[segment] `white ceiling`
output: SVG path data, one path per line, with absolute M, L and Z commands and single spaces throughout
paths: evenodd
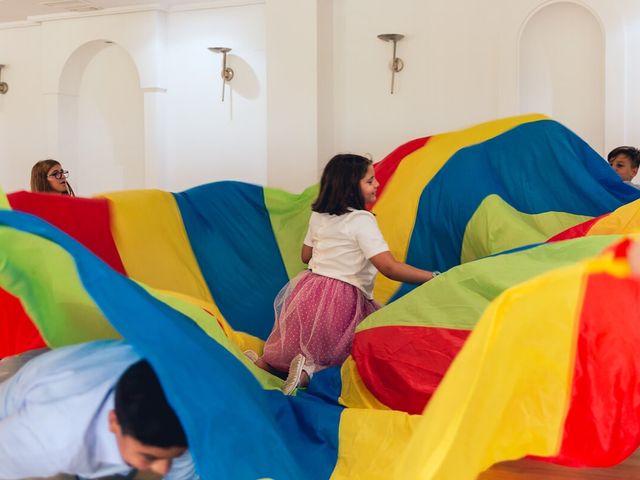
M 101 9 L 146 5 L 158 5 L 162 7 L 171 7 L 179 5 L 194 4 L 198 0 L 0 0 L 0 23 L 9 22 L 24 21 L 30 16 L 58 14 L 70 12 L 69 8 L 82 7 L 89 8 L 94 7 Z M 43 4 L 58 4 L 55 6 L 49 6 Z

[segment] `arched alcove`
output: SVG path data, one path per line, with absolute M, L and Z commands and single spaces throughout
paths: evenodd
M 571 2 L 558 2 L 545 5 L 531 16 L 522 29 L 518 44 L 519 58 L 518 80 L 519 92 L 519 109 L 521 113 L 538 112 L 544 113 L 566 125 L 584 139 L 596 150 L 603 154 L 605 139 L 605 85 L 604 34 L 598 18 L 589 10 L 581 5 Z
M 116 44 L 102 40 L 87 43 L 76 50 L 67 61 L 60 77 L 58 111 L 58 126 L 61 143 L 61 159 L 71 172 L 71 183 L 81 195 L 89 195 L 111 190 L 141 188 L 145 187 L 144 99 L 137 68 L 127 51 Z

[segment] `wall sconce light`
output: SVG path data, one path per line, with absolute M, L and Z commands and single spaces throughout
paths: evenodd
M 5 94 L 8 92 L 9 87 L 7 83 L 0 80 L 0 94 L 4 95 Z M 0 78 L 1 76 L 2 69 L 6 66 L 5 65 L 0 64 Z
M 392 73 L 391 82 L 391 94 L 395 93 L 394 92 L 394 83 L 395 73 L 401 72 L 405 64 L 401 59 L 396 56 L 396 48 L 397 42 L 404 38 L 404 35 L 400 34 L 381 34 L 377 37 L 384 41 L 389 42 L 389 41 L 393 42 L 393 54 L 391 66 Z
M 234 72 L 232 68 L 226 66 L 227 53 L 232 50 L 231 48 L 221 47 L 209 47 L 209 50 L 216 53 L 223 53 L 223 59 L 221 75 L 223 80 L 222 95 L 222 100 L 224 103 L 225 84 L 233 79 L 234 75 Z

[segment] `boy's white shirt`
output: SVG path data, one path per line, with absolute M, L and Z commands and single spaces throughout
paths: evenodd
M 12 377 L 0 384 L 0 480 L 17 480 L 29 477 L 48 477 L 67 472 L 87 478 L 95 478 L 118 474 L 126 475 L 131 469 L 121 458 L 115 436 L 108 428 L 108 414 L 113 408 L 115 383 L 127 367 L 140 358 L 129 345 L 115 341 L 101 341 L 53 350 L 31 360 Z M 165 480 L 198 480 L 190 455 L 186 453 L 173 461 L 171 470 Z

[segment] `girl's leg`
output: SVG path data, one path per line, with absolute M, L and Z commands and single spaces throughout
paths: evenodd
M 264 370 L 270 373 L 276 373 L 276 369 L 275 371 L 262 357 L 259 357 L 254 363 L 255 363 L 255 365 Z
M 265 361 L 263 357 L 259 356 L 255 351 L 251 350 L 246 350 L 244 353 L 256 366 L 267 372 L 277 376 L 281 378 L 285 378 L 284 372 L 277 370 Z
M 303 388 L 308 386 L 310 382 L 310 378 L 309 374 L 305 371 L 303 370 L 301 374 L 300 381 L 298 387 L 303 387 Z

